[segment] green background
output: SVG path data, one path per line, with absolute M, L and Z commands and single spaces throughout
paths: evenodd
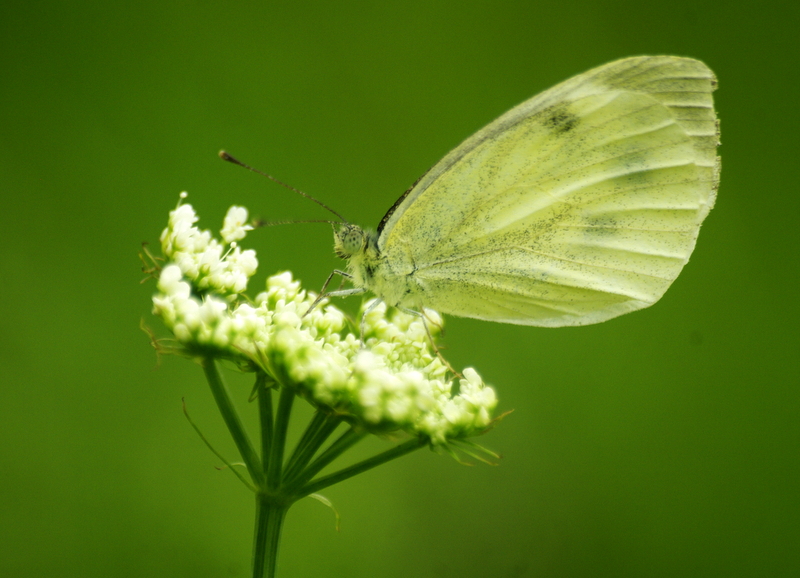
M 206 449 L 180 413 L 183 395 L 195 421 L 225 454 L 235 456 L 198 366 L 178 358 L 164 358 L 159 368 L 139 319 L 159 327 L 149 313 L 153 283 L 142 285 L 137 252 L 143 240 L 155 244 L 180 191 L 187 190 L 204 227 L 218 228 L 228 205 L 241 204 L 268 219 L 327 218 L 320 208 L 215 157 L 220 147 L 329 203 L 353 222 L 374 226 L 404 188 L 460 141 L 518 102 L 568 77 L 622 56 L 663 53 L 700 57 L 721 80 L 716 100 L 722 123 L 722 185 L 691 262 L 661 302 L 643 311 L 592 327 L 548 330 L 448 318 L 447 354 L 456 366 L 474 365 L 499 392 L 501 409 L 515 412 L 482 442 L 504 455 L 499 466 L 464 467 L 445 457 L 422 451 L 325 491 L 343 516 L 339 533 L 329 510 L 308 499 L 289 512 L 280 563 L 281 576 L 413 577 L 800 576 L 798 333 L 798 54 L 796 2 L 722 3 L 682 0 L 575 2 L 433 1 L 228 3 L 197 0 L 181 2 L 4 2 L 0 11 L 0 185 L 2 192 L 0 455 L 0 576 L 207 577 L 248 576 L 253 499 Z M 245 241 L 259 253 L 260 276 L 288 268 L 315 290 L 336 265 L 329 226 L 306 224 L 259 230 Z M 251 384 L 228 373 L 239 401 L 245 399 Z M 376 438 L 354 452 L 363 457 L 388 446 Z

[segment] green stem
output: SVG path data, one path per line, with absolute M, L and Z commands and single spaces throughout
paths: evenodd
M 298 496 L 304 497 L 310 494 L 315 493 L 327 487 L 373 468 L 377 466 L 412 452 L 425 446 L 425 440 L 413 439 L 406 442 L 373 457 L 323 477 L 316 480 L 306 485 L 297 492 Z
M 286 437 L 292 407 L 295 397 L 295 393 L 292 388 L 282 386 L 280 389 L 280 396 L 274 422 L 273 436 L 271 443 L 269 459 L 266 465 L 266 478 L 267 488 L 271 491 L 276 491 L 280 486 L 282 471 L 282 465 L 285 447 Z
M 199 428 L 190 417 L 186 405 L 185 400 L 183 400 L 183 411 L 185 416 L 193 428 L 211 452 L 218 457 L 233 474 L 249 489 L 255 493 L 257 490 L 252 484 L 252 483 L 243 476 L 234 465 L 227 461 L 227 459 L 214 448 Z
M 299 475 L 312 459 L 318 450 L 336 429 L 342 421 L 339 417 L 327 415 L 321 411 L 317 411 L 287 464 L 284 471 L 283 478 L 284 483 L 290 482 L 294 478 Z
M 252 578 L 275 578 L 281 530 L 288 506 L 279 502 L 272 496 L 257 493 L 256 500 L 256 514 L 252 565 L 253 571 Z
M 223 419 L 256 486 L 262 486 L 264 478 L 261 461 L 256 452 L 233 404 L 213 358 L 205 356 L 201 363 L 213 395 Z
M 272 389 L 267 386 L 269 379 L 266 373 L 259 371 L 257 375 L 256 389 L 261 429 L 261 453 L 264 470 L 268 468 L 270 452 L 271 452 L 273 429 L 274 429 L 273 418 Z
M 285 490 L 293 494 L 304 485 L 326 466 L 348 449 L 367 435 L 366 430 L 357 430 L 352 427 L 345 432 L 334 442 L 298 476 L 286 483 Z

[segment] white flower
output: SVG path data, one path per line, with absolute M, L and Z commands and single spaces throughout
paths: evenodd
M 231 243 L 229 248 L 212 237 L 210 231 L 202 231 L 194 225 L 199 219 L 190 204 L 182 204 L 170 213 L 168 226 L 161 235 L 162 252 L 166 258 L 178 266 L 187 280 L 199 291 L 211 290 L 232 301 L 246 289 L 248 279 L 256 272 L 257 261 L 254 250 L 242 250 L 235 244 L 235 240 L 241 239 L 251 227 L 242 223 L 248 218 L 246 209 L 234 206 L 230 208 L 225 219 L 223 234 L 226 243 Z
M 173 262 L 162 269 L 153 301 L 155 311 L 188 352 L 215 350 L 222 357 L 260 368 L 285 387 L 292 387 L 312 403 L 329 409 L 376 432 L 400 430 L 438 444 L 479 434 L 491 423 L 491 413 L 497 402 L 493 388 L 486 386 L 473 368 L 467 368 L 459 382 L 459 393 L 453 396 L 454 380 L 430 343 L 430 336 L 440 333 L 443 319 L 431 309 L 416 315 L 389 309 L 381 302 L 364 317 L 364 340 L 359 339 L 360 327 L 352 327 L 344 314 L 324 300 L 311 310 L 316 294 L 305 292 L 288 271 L 267 278 L 266 289 L 250 303 L 241 296 L 258 264 L 254 250 L 243 250 L 235 244 L 248 229 L 246 208 L 230 207 L 221 235 L 230 248 L 194 226 L 198 219 L 190 205 L 182 205 L 170 213 L 169 225 L 161 237 L 164 256 Z
M 222 239 L 229 244 L 242 239 L 246 236 L 246 232 L 253 229 L 252 225 L 247 224 L 248 218 L 248 212 L 246 208 L 237 206 L 231 206 L 228 211 L 224 219 L 223 226 L 220 232 Z

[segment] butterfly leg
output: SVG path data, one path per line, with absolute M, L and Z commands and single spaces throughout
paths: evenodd
M 352 275 L 344 271 L 338 270 L 334 270 L 328 277 L 323 285 L 319 295 L 318 296 L 303 316 L 304 317 L 310 313 L 319 303 L 322 300 L 328 297 L 345 297 L 351 295 L 361 294 L 367 291 L 363 288 L 342 289 L 340 284 L 340 289 L 328 292 L 326 290 L 332 279 L 336 275 L 340 275 L 343 280 L 352 278 Z
M 365 346 L 364 336 L 365 334 L 365 330 L 366 316 L 381 303 L 384 301 L 380 298 L 375 298 L 377 299 L 373 300 L 364 312 L 361 319 L 360 326 L 360 339 L 362 343 L 362 347 Z
M 463 378 L 463 376 L 460 372 L 456 371 L 442 354 L 439 348 L 434 341 L 428 322 L 432 323 L 441 329 L 441 325 L 437 322 L 434 322 L 427 317 L 424 312 L 424 308 L 420 311 L 399 307 L 397 308 L 407 314 L 416 316 L 421 318 L 429 341 L 435 353 L 440 360 L 448 369 L 452 374 L 459 378 Z
M 335 275 L 339 275 L 342 279 L 342 285 L 346 279 L 351 279 L 352 275 L 344 271 L 336 269 L 330 273 L 322 287 L 320 292 L 320 296 L 318 300 L 323 297 L 327 295 L 326 290 L 332 279 Z M 341 284 L 340 287 L 341 290 Z

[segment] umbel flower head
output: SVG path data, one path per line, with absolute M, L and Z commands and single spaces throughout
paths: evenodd
M 187 355 L 210 356 L 229 359 L 246 368 L 262 370 L 283 387 L 291 387 L 315 406 L 327 409 L 374 432 L 402 431 L 425 438 L 436 445 L 476 435 L 488 429 L 496 402 L 495 393 L 472 368 L 463 369 L 463 377 L 453 377 L 432 346 L 428 331 L 434 336 L 441 330 L 442 320 L 434 311 L 426 310 L 427 325 L 421 316 L 388 309 L 383 303 L 371 308 L 364 304 L 363 335 L 340 310 L 324 301 L 311 310 L 316 294 L 304 290 L 288 271 L 267 278 L 266 288 L 251 301 L 244 294 L 249 278 L 256 272 L 257 260 L 254 250 L 241 250 L 238 245 L 250 228 L 245 207 L 230 207 L 218 240 L 208 231 L 195 227 L 198 217 L 190 204 L 180 204 L 169 215 L 169 224 L 160 237 L 163 255 L 168 263 L 160 272 L 157 294 L 153 297 L 154 313 L 161 318 Z

